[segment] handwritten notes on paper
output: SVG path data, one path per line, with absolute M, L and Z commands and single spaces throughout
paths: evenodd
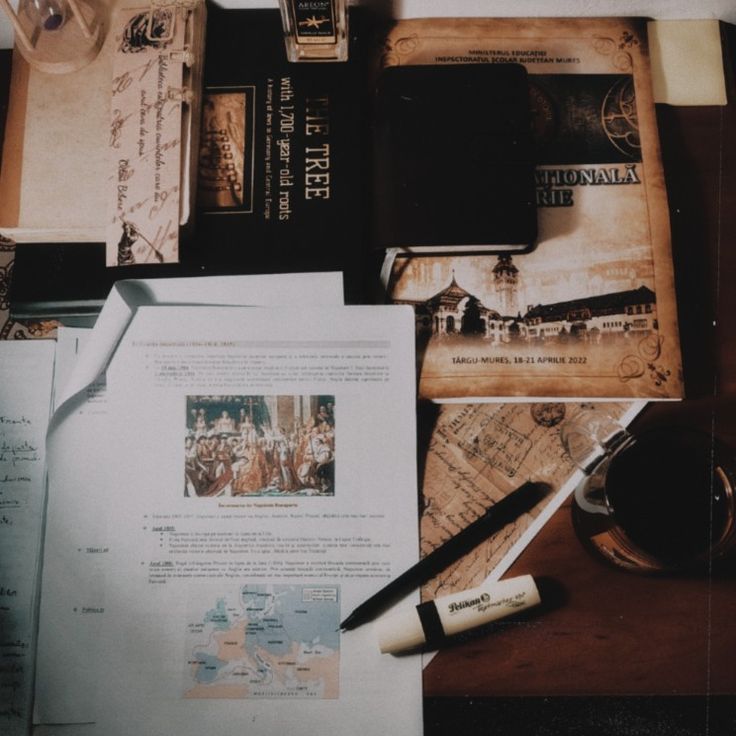
M 429 444 L 423 482 L 424 508 L 421 521 L 421 552 L 425 555 L 442 544 L 485 512 L 487 508 L 528 479 L 549 483 L 555 491 L 530 512 L 505 528 L 425 585 L 422 592 L 425 599 L 476 586 L 482 582 L 507 556 L 518 552 L 525 536 L 548 505 L 554 503 L 576 470 L 560 441 L 560 427 L 587 406 L 567 403 L 446 404 L 441 409 Z M 619 403 L 595 405 L 620 420 L 632 405 Z
M 112 30 L 115 43 L 113 69 L 109 158 L 113 179 L 110 208 L 112 217 L 107 230 L 107 266 L 120 266 L 178 261 L 181 179 L 182 116 L 185 21 L 184 10 L 173 5 L 161 7 L 118 8 Z
M 44 503 L 45 437 L 49 416 L 54 350 L 54 343 L 50 341 L 21 341 L 15 342 L 0 342 L 0 732 L 9 736 L 27 733 L 30 728 L 34 655 L 35 608 Z

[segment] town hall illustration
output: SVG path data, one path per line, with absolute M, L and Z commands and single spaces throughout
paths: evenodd
M 646 286 L 641 273 L 632 273 L 630 264 L 610 263 L 605 266 L 606 271 L 600 275 L 600 281 L 606 285 L 615 284 L 630 288 L 553 303 L 520 304 L 520 272 L 510 255 L 499 255 L 490 275 L 489 289 L 495 296 L 495 308 L 488 307 L 475 295 L 464 288 L 453 271 L 449 285 L 427 299 L 396 299 L 395 303 L 410 304 L 415 308 L 417 334 L 425 339 L 461 337 L 482 339 L 491 345 L 580 341 L 596 344 L 634 336 L 642 337 L 657 331 L 656 300 L 654 291 Z

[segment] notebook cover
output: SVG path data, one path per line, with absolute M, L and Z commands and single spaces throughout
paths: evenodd
M 476 64 L 418 65 L 388 67 L 380 75 L 375 92 L 373 158 L 375 206 L 374 221 L 375 242 L 378 247 L 427 248 L 523 250 L 533 245 L 537 231 L 527 72 L 522 65 L 512 63 L 500 65 Z

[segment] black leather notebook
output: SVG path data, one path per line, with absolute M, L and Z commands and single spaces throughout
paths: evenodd
M 398 247 L 412 252 L 463 251 L 522 251 L 534 248 L 537 228 L 529 97 L 526 69 L 516 64 L 448 64 L 389 67 L 382 72 L 376 84 L 373 115 L 373 241 L 378 248 Z

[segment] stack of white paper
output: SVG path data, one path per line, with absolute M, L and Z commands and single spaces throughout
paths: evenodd
M 57 354 L 56 379 L 69 387 L 58 392 L 48 440 L 49 488 L 38 653 L 36 723 L 81 724 L 88 734 L 270 734 L 334 731 L 417 733 L 421 730 L 421 663 L 418 657 L 392 658 L 380 656 L 371 625 L 341 633 L 338 623 L 360 602 L 418 559 L 413 315 L 409 307 L 342 307 L 339 276 L 293 276 L 194 281 L 214 288 L 192 295 L 186 281 L 126 284 L 115 290 L 93 333 L 62 329 Z M 236 303 L 281 305 L 268 307 L 231 306 Z

